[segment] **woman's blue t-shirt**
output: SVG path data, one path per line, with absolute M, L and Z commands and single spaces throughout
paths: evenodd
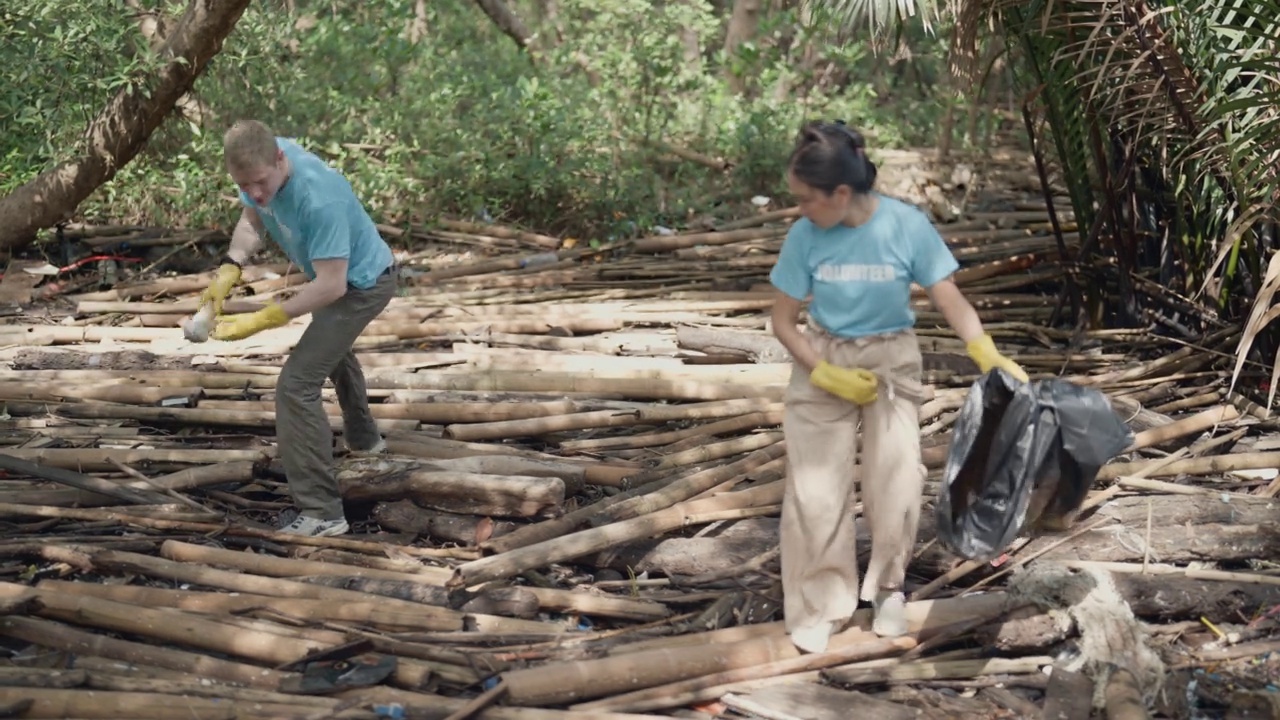
M 808 310 L 812 320 L 829 332 L 839 336 L 854 337 L 899 331 L 914 326 L 915 315 L 910 306 L 910 288 L 912 281 L 926 289 L 951 275 L 960 266 L 924 212 L 900 200 L 880 195 L 878 206 L 869 221 L 856 227 L 840 224 L 825 230 L 802 217 L 790 227 L 770 276 L 771 283 L 782 292 L 800 301 L 812 296 Z

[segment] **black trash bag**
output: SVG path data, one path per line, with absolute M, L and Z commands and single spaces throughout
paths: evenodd
M 1023 383 L 999 369 L 993 369 L 974 382 L 957 419 L 935 506 L 937 538 L 954 554 L 969 560 L 988 561 L 998 556 L 1026 528 L 1056 524 L 1080 508 L 1101 467 L 1131 444 L 1133 435 L 1102 392 L 1056 378 Z

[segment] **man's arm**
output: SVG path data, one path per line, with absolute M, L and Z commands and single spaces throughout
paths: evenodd
M 344 258 L 313 260 L 312 266 L 316 274 L 315 278 L 304 285 L 296 295 L 279 305 L 290 318 L 300 317 L 332 303 L 345 295 L 347 290 L 347 276 L 348 260 Z
M 233 231 L 227 255 L 234 262 L 244 265 L 256 252 L 262 246 L 265 229 L 257 213 L 253 208 L 246 206 L 242 210 L 242 214 Z

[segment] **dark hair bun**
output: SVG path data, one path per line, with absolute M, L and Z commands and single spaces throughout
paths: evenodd
M 842 119 L 831 122 L 810 121 L 803 125 L 797 139 L 790 161 L 790 169 L 801 181 L 829 194 L 841 185 L 847 185 L 856 193 L 865 194 L 873 189 L 876 176 L 876 167 L 865 154 L 865 140 L 860 133 L 846 125 Z

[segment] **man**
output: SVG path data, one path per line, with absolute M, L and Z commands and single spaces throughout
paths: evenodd
M 299 516 L 281 530 L 308 536 L 335 536 L 349 531 L 333 468 L 333 440 L 330 422 L 320 400 L 325 377 L 333 381 L 342 413 L 346 446 L 354 453 L 377 453 L 386 449 L 370 411 L 363 372 L 351 346 L 364 329 L 387 305 L 397 290 L 393 255 L 344 176 L 289 139 L 277 138 L 269 127 L 255 120 L 239 121 L 224 135 L 224 157 L 227 171 L 239 188 L 243 207 L 226 256 L 201 301 L 213 303 L 215 315 L 220 316 L 227 295 L 240 280 L 241 268 L 260 246 L 265 231 L 310 279 L 294 297 L 281 303 L 272 302 L 257 312 L 221 317 L 211 336 L 218 340 L 236 340 L 287 324 L 291 319 L 311 313 L 311 321 L 285 363 L 276 386 L 276 428 L 279 452 Z

